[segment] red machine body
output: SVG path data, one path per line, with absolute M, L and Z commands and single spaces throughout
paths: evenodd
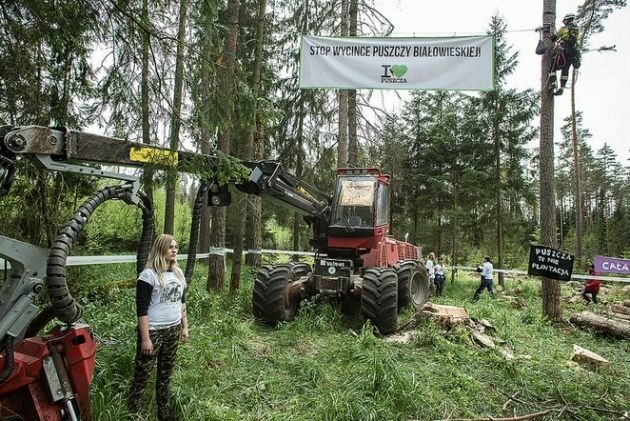
M 331 297 L 344 303 L 360 298 L 361 312 L 383 334 L 395 332 L 398 312 L 409 304 L 419 309 L 428 300 L 430 289 L 427 271 L 420 260 L 420 250 L 412 244 L 394 239 L 390 234 L 390 176 L 382 173 L 377 168 L 349 169 L 338 169 L 334 194 L 329 200 L 329 205 L 310 217 L 314 230 L 312 244 L 315 249 L 315 263 L 313 268 L 303 263 L 282 264 L 263 267 L 258 273 L 253 292 L 253 312 L 255 317 L 271 325 L 290 320 L 295 316 L 300 301 L 315 295 Z
M 356 250 L 361 257 L 363 262 L 362 267 L 392 267 L 398 262 L 404 260 L 417 260 L 421 257 L 418 248 L 412 244 L 394 239 L 390 235 L 390 213 L 389 198 L 390 176 L 382 173 L 376 168 L 364 169 L 337 169 L 337 185 L 333 205 L 332 220 L 328 230 L 328 255 L 334 255 L 336 251 L 343 254 L 342 250 Z
M 83 420 L 90 420 L 89 386 L 91 382 L 95 359 L 97 345 L 90 328 L 85 325 L 75 325 L 67 328 L 56 327 L 47 335 L 26 338 L 15 344 L 13 370 L 5 382 L 0 385 L 0 403 L 2 410 L 0 416 L 9 419 L 38 420 L 54 421 L 67 419 L 67 405 L 72 405 Z M 46 368 L 47 364 L 54 365 L 54 360 L 62 361 L 65 374 L 72 390 L 73 398 L 69 404 L 67 400 L 53 400 L 52 396 L 60 392 L 48 390 L 58 385 Z M 5 368 L 5 356 L 0 354 L 0 371 Z M 60 358 L 52 358 L 56 352 Z M 61 384 L 65 379 L 61 378 Z

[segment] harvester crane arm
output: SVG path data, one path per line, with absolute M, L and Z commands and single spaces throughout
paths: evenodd
M 50 170 L 75 173 L 120 179 L 131 182 L 137 181 L 138 177 L 125 174 L 109 172 L 90 167 L 72 164 L 72 162 L 89 162 L 115 166 L 132 167 L 153 166 L 158 169 L 174 169 L 178 172 L 195 173 L 203 179 L 213 178 L 218 187 L 225 188 L 215 177 L 217 169 L 221 167 L 221 157 L 185 151 L 178 151 L 158 146 L 139 143 L 113 137 L 66 129 L 57 129 L 40 126 L 27 126 L 21 127 L 1 126 L 0 131 L 0 196 L 8 191 L 14 174 L 14 160 L 19 156 L 29 157 Z M 249 161 L 237 160 L 243 167 L 245 178 L 235 177 L 227 181 L 245 193 L 259 195 L 301 214 L 312 220 L 322 219 L 331 200 L 330 196 L 296 177 L 284 169 L 281 163 L 275 160 Z M 210 201 L 209 205 L 219 206 L 228 204 L 223 199 L 214 202 Z M 211 195 L 214 188 L 210 188 Z

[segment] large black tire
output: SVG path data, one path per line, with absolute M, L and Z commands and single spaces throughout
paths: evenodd
M 254 317 L 259 320 L 271 326 L 274 326 L 281 322 L 293 320 L 297 312 L 298 303 L 288 304 L 287 293 L 288 287 L 293 278 L 293 274 L 289 265 L 281 265 L 275 266 L 267 265 L 260 268 L 257 274 L 253 289 L 252 308 Z
M 413 302 L 410 292 L 410 287 L 412 276 L 417 270 L 418 265 L 416 261 L 410 260 L 398 262 L 394 267 L 398 280 L 398 313 L 411 302 Z
M 301 277 L 306 275 L 312 271 L 311 266 L 308 264 L 300 262 L 294 262 L 290 264 L 290 268 L 292 272 L 292 278 L 294 281 L 300 278 Z
M 410 301 L 416 310 L 420 309 L 429 301 L 431 294 L 431 285 L 426 268 L 423 263 L 417 262 L 416 270 L 412 273 L 409 285 L 409 293 Z
M 397 320 L 398 290 L 396 272 L 390 268 L 368 268 L 364 273 L 362 286 L 361 307 L 362 313 L 366 318 L 371 320 L 373 325 L 378 329 L 381 334 L 389 334 L 395 332 L 397 325 Z

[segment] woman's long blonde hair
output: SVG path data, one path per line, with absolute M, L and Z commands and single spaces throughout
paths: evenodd
M 161 288 L 165 288 L 165 283 L 163 273 L 169 269 L 173 271 L 176 277 L 185 289 L 186 287 L 186 282 L 184 274 L 180 267 L 178 265 L 176 260 L 170 263 L 164 257 L 169 248 L 172 241 L 175 241 L 179 244 L 173 236 L 169 234 L 161 234 L 154 240 L 148 259 L 146 267 L 152 269 L 156 274 L 159 280 Z

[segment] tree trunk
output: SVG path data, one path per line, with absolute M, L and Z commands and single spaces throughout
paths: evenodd
M 299 213 L 294 213 L 293 230 L 293 251 L 300 251 L 301 239 L 301 225 L 302 217 Z M 291 259 L 296 262 L 300 260 L 300 255 L 294 254 Z
M 454 268 L 457 264 L 456 256 L 457 254 L 456 242 L 457 234 L 457 225 L 458 219 L 457 215 L 458 201 L 458 187 L 457 176 L 453 185 L 453 203 L 452 214 L 453 216 L 451 220 L 452 226 L 452 239 L 451 266 Z M 451 270 L 451 283 L 454 284 L 455 282 L 455 270 Z
M 54 240 L 53 235 L 56 230 L 53 227 L 51 216 L 52 211 L 49 208 L 49 199 L 48 176 L 48 171 L 44 169 L 39 169 L 37 172 L 37 183 L 40 193 L 40 199 L 39 203 L 40 213 L 42 216 L 43 225 L 45 236 L 45 243 L 46 247 L 50 247 Z
M 261 265 L 261 258 L 260 251 L 262 247 L 262 200 L 259 196 L 249 195 L 248 200 L 247 223 L 249 228 L 245 234 L 245 244 L 248 249 L 246 257 L 246 263 L 252 267 L 257 267 Z M 260 87 L 260 79 L 262 64 L 262 54 L 264 46 L 264 38 L 265 34 L 264 29 L 266 4 L 266 0 L 258 0 L 258 24 L 256 36 L 256 45 L 254 71 L 254 75 L 252 83 L 256 98 L 258 98 Z M 264 146 L 264 124 L 260 117 L 256 106 L 256 125 L 252 140 L 251 151 L 253 160 L 259 160 L 263 158 Z
M 572 314 L 568 320 L 575 325 L 582 327 L 591 328 L 614 337 L 625 339 L 630 339 L 630 324 L 625 322 L 608 319 L 587 311 L 584 311 L 578 314 Z
M 42 169 L 38 171 L 38 184 L 40 185 L 41 199 L 41 205 L 47 244 L 49 247 L 55 241 L 58 234 L 60 214 L 60 199 L 63 189 L 63 175 L 59 172 L 49 173 L 48 170 Z M 64 59 L 64 69 L 61 98 L 55 98 L 59 102 L 51 108 L 49 118 L 60 126 L 65 126 L 68 122 L 68 117 L 70 97 L 70 82 L 72 66 L 72 53 L 68 52 Z M 53 178 L 55 183 L 54 188 L 50 188 L 48 182 L 49 177 Z
M 296 176 L 299 180 L 303 175 L 303 135 L 304 113 L 304 102 L 301 100 L 299 108 L 300 112 L 298 132 L 297 134 L 296 163 Z M 294 213 L 293 234 L 293 251 L 300 251 L 301 237 L 300 235 L 301 231 L 302 216 L 296 212 Z M 299 261 L 300 257 L 299 255 L 293 255 L 293 261 Z
M 210 140 L 213 133 L 213 122 L 211 121 L 212 105 L 212 85 L 214 82 L 212 71 L 212 66 L 206 58 L 201 64 L 201 75 L 200 88 L 202 104 L 202 109 L 200 119 L 200 149 L 202 154 L 209 154 L 211 150 L 210 145 Z M 198 251 L 201 253 L 208 253 L 210 244 L 210 207 L 204 205 L 201 210 L 200 221 L 199 242 Z M 206 16 L 203 29 L 203 41 L 202 45 L 203 51 L 202 57 L 213 57 L 215 53 L 212 40 L 214 27 L 214 20 L 211 16 Z M 204 196 L 204 204 L 207 203 L 207 192 Z M 208 262 L 208 259 L 203 259 L 202 262 Z
M 579 156 L 575 101 L 575 93 L 576 73 L 574 68 L 572 74 L 571 99 L 571 114 L 572 136 L 573 161 L 574 171 L 574 197 L 576 217 L 575 220 L 575 235 L 576 245 L 575 250 L 576 264 L 581 268 L 583 251 L 582 244 L 582 239 L 583 217 L 581 192 L 580 173 Z
M 558 200 L 559 202 L 559 208 L 560 212 L 559 219 L 559 239 L 558 241 L 560 249 L 564 248 L 563 247 L 564 241 L 564 235 L 565 237 L 564 230 L 565 211 L 564 204 L 564 197 L 560 196 Z
M 340 89 L 338 92 L 339 112 L 338 121 L 338 152 L 337 167 L 347 167 L 348 159 L 348 90 Z M 348 0 L 341 0 L 341 26 L 340 35 L 343 37 L 348 36 Z
M 170 130 L 170 148 L 175 150 L 179 148 L 179 135 L 181 124 L 181 119 L 182 97 L 184 73 L 184 51 L 186 38 L 187 14 L 187 10 L 188 0 L 180 0 L 179 21 L 177 40 L 176 61 L 173 99 Z M 167 176 L 164 233 L 174 234 L 175 195 L 178 176 L 176 171 L 168 171 Z
M 225 232 L 226 216 L 225 207 L 213 207 L 210 211 L 212 223 L 210 233 L 210 254 L 208 260 L 208 277 L 206 287 L 208 291 L 212 290 L 218 292 L 222 290 L 224 286 L 225 270 L 225 256 L 222 251 L 213 250 L 225 248 Z
M 548 78 L 551 67 L 551 58 L 549 53 L 542 55 L 541 76 L 540 146 L 539 150 L 540 172 L 540 210 L 541 244 L 555 249 L 557 240 L 556 235 L 555 196 L 554 187 L 554 145 L 553 141 L 554 111 L 553 97 L 548 85 Z M 562 313 L 560 302 L 560 284 L 558 280 L 543 278 L 542 283 L 542 311 L 545 316 L 554 321 L 560 320 Z M 543 0 L 543 26 L 552 27 L 555 21 L 556 5 L 556 0 Z M 547 51 L 551 51 L 551 41 L 548 33 L 544 33 L 544 40 L 547 46 Z
M 225 39 L 220 71 L 221 103 L 221 116 L 223 120 L 223 124 L 218 136 L 218 145 L 220 150 L 227 155 L 229 153 L 232 116 L 233 93 L 235 82 L 234 69 L 238 31 L 240 0 L 229 0 L 226 17 L 229 25 L 229 30 Z M 224 285 L 225 255 L 219 251 L 210 255 L 209 260 L 207 286 L 208 290 L 221 291 Z M 211 247 L 221 249 L 225 247 L 225 234 L 226 212 L 225 206 L 211 209 L 212 223 L 210 237 Z
M 495 111 L 493 126 L 493 131 L 495 155 L 495 162 L 496 194 L 495 198 L 496 202 L 496 213 L 497 257 L 497 265 L 498 269 L 503 269 L 503 253 L 504 249 L 503 242 L 502 203 L 501 158 L 501 142 L 499 130 L 499 106 L 498 91 L 495 91 Z M 504 273 L 499 271 L 498 276 L 498 284 L 503 287 L 505 286 Z
M 238 216 L 233 219 L 234 234 L 233 243 L 232 263 L 230 280 L 229 293 L 234 295 L 240 287 L 240 282 L 242 267 L 242 262 L 245 227 L 245 218 Z M 247 209 L 247 198 L 243 193 L 237 192 L 232 193 L 234 201 L 232 205 L 237 209 Z M 243 158 L 247 158 L 247 156 L 243 156 Z
M 248 223 L 249 228 L 246 232 L 246 246 L 249 251 L 246 257 L 247 264 L 252 267 L 257 267 L 261 265 L 261 258 L 260 251 L 262 247 L 262 199 L 257 196 L 250 195 L 249 205 L 250 207 Z M 257 125 L 257 131 L 253 146 L 253 159 L 258 160 L 262 159 L 263 152 L 264 132 L 264 125 L 258 118 Z
M 357 94 L 356 90 L 348 90 L 348 154 L 348 167 L 357 167 L 358 151 L 357 124 Z M 352 37 L 357 37 L 357 31 L 358 5 L 358 0 L 349 0 L 349 22 L 350 20 L 349 35 Z
M 150 112 L 149 99 L 149 62 L 150 58 L 149 53 L 150 34 L 144 30 L 142 33 L 142 61 L 141 84 L 141 100 L 142 140 L 144 144 L 151 144 L 151 133 L 149 116 Z M 144 191 L 147 196 L 150 203 L 153 204 L 153 179 L 154 171 L 149 167 L 145 167 L 143 174 Z M 142 7 L 142 16 L 143 22 L 149 22 L 148 9 L 148 0 L 143 0 Z
M 260 89 L 260 78 L 262 63 L 262 52 L 264 37 L 264 31 L 266 0 L 258 0 L 257 24 L 255 54 L 253 74 L 251 83 L 252 95 L 256 101 L 256 105 L 254 109 L 254 126 L 248 129 L 247 136 L 242 155 L 244 159 L 253 159 L 254 144 L 258 127 L 259 117 L 257 100 Z M 247 223 L 256 220 L 256 215 L 251 215 L 257 211 L 253 205 L 253 195 L 243 196 L 246 213 L 246 219 L 237 218 L 234 242 L 234 257 L 232 268 L 230 291 L 233 292 L 239 287 L 240 283 L 241 266 L 243 247 L 245 239 L 245 228 Z M 260 230 L 259 222 L 256 227 L 249 226 L 249 230 L 255 229 Z

